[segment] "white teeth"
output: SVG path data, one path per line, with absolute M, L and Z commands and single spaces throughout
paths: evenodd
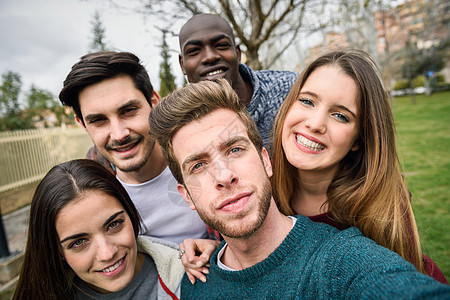
M 223 70 L 216 70 L 218 71 L 214 71 L 207 74 L 207 76 L 212 76 L 223 73 Z
M 121 260 L 120 260 L 115 264 L 112 266 L 108 268 L 103 269 L 103 270 L 101 271 L 106 273 L 114 271 L 116 269 L 122 264 L 123 260 L 122 258 Z
M 317 152 L 322 150 L 326 147 L 318 143 L 312 141 L 308 139 L 301 135 L 296 135 L 296 139 L 299 144 L 312 150 Z
M 119 151 L 126 151 L 132 148 L 131 146 L 129 147 L 118 149 L 115 150 Z
M 115 149 L 115 150 L 119 152 L 123 152 L 128 150 L 134 147 L 136 144 L 131 144 L 133 145 L 130 145 L 127 147 Z

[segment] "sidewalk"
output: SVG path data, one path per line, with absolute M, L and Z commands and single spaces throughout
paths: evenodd
M 2 219 L 7 241 L 9 250 L 11 254 L 23 252 L 25 248 L 26 242 L 29 214 L 30 207 L 29 205 L 10 213 L 2 216 Z M 0 293 L 8 293 L 7 291 L 13 290 L 18 280 L 18 276 L 16 276 L 10 280 L 10 281 L 0 285 Z M 12 255 L 8 257 L 15 257 Z
M 26 241 L 26 232 L 28 228 L 28 222 L 30 206 L 28 205 L 11 213 L 4 215 L 2 218 L 9 249 L 12 254 L 15 251 L 22 251 L 25 249 Z

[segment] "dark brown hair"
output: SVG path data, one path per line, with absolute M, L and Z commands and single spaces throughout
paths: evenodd
M 74 65 L 64 81 L 63 88 L 59 94 L 59 98 L 62 103 L 67 106 L 72 107 L 79 119 L 84 123 L 79 104 L 79 93 L 85 88 L 93 84 L 121 75 L 128 75 L 132 80 L 136 88 L 142 92 L 150 106 L 152 106 L 151 101 L 153 94 L 153 88 L 147 72 L 144 67 L 140 62 L 138 57 L 131 53 L 127 52 L 102 51 L 85 55 Z
M 91 160 L 81 159 L 62 163 L 52 168 L 41 181 L 36 190 L 31 204 L 27 242 L 24 256 L 24 260 L 13 299 L 74 299 L 74 289 L 70 267 L 63 261 L 60 250 L 60 241 L 55 226 L 56 217 L 62 208 L 88 190 L 99 190 L 117 199 L 125 209 L 131 221 L 136 238 L 141 229 L 140 217 L 133 203 L 125 190 L 118 180 L 112 174 L 99 164 Z

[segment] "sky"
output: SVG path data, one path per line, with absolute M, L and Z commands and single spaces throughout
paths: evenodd
M 112 6 L 108 0 L 0 0 L 0 74 L 10 71 L 20 74 L 23 83 L 22 92 L 28 91 L 32 84 L 39 88 L 48 90 L 57 96 L 62 87 L 63 82 L 70 70 L 72 65 L 78 61 L 81 56 L 89 52 L 92 39 L 93 17 L 96 9 L 99 13 L 105 30 L 106 42 L 116 50 L 133 52 L 140 58 L 149 73 L 152 82 L 157 91 L 159 87 L 159 75 L 161 34 L 153 24 L 157 24 L 156 17 L 142 15 Z M 183 76 L 178 63 L 178 53 L 173 52 L 171 61 L 172 73 L 177 76 L 177 84 L 182 85 Z M 177 39 L 172 37 L 168 41 L 170 47 L 178 51 Z M 121 5 L 130 7 L 136 1 L 118 0 Z

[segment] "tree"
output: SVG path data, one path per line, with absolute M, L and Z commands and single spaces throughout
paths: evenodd
M 93 22 L 92 20 L 91 23 L 93 27 L 92 31 L 93 33 L 93 39 L 90 46 L 90 49 L 92 52 L 103 51 L 107 50 L 108 48 L 105 41 L 105 30 L 101 20 L 100 15 L 97 10 L 96 12 L 95 10 Z
M 0 113 L 2 115 L 17 111 L 20 109 L 19 100 L 19 95 L 22 87 L 22 83 L 21 76 L 17 73 L 10 71 L 5 72 L 7 73 L 2 74 L 2 84 L 0 88 Z
M 137 8 L 139 12 L 158 16 L 161 24 L 171 24 L 171 26 L 178 21 L 184 22 L 194 14 L 203 13 L 214 13 L 222 16 L 230 23 L 240 43 L 248 64 L 255 69 L 270 68 L 276 61 L 280 59 L 287 49 L 295 45 L 294 41 L 298 39 L 301 33 L 312 32 L 324 26 L 332 16 L 323 12 L 328 4 L 326 0 L 268 0 L 264 1 L 256 0 L 241 1 L 225 0 L 167 0 L 163 1 L 153 0 L 138 0 L 144 6 Z M 173 36 L 179 34 L 172 32 Z
M 27 106 L 23 113 L 24 117 L 29 120 L 33 127 L 49 127 L 60 126 L 64 122 L 68 122 L 69 116 L 65 112 L 64 108 L 51 92 L 47 91 L 48 90 L 38 88 L 33 84 L 27 96 Z
M 25 96 L 25 100 L 22 104 L 20 100 L 21 96 L 22 84 L 21 76 L 17 73 L 9 71 L 2 75 L 2 82 L 0 86 L 0 131 L 35 128 L 38 124 L 38 127 L 47 127 L 60 126 L 62 122 L 73 122 L 69 115 L 52 93 L 46 90 L 38 88 L 33 84 L 29 91 Z
M 17 73 L 11 71 L 7 71 L 6 73 L 2 74 L 2 83 L 0 87 L 0 130 L 4 130 L 25 129 L 30 128 L 30 121 L 22 116 L 22 111 L 20 105 L 19 98 L 22 87 L 22 83 L 21 76 Z
M 51 108 L 60 104 L 56 101 L 54 95 L 50 92 L 46 90 L 38 88 L 34 85 L 32 85 L 30 89 L 30 91 L 27 98 L 27 108 L 46 109 Z
M 162 40 L 161 51 L 162 61 L 160 65 L 160 70 L 159 74 L 160 80 L 160 86 L 159 93 L 162 98 L 167 95 L 171 92 L 176 88 L 175 80 L 175 76 L 172 74 L 169 59 L 170 59 L 169 48 L 166 41 L 166 31 L 162 30 L 163 35 Z
M 449 9 L 448 1 L 440 0 L 431 0 L 427 1 L 420 0 L 416 1 L 408 1 L 398 7 L 411 12 L 407 17 L 402 18 L 402 22 L 401 26 L 405 29 L 407 38 L 403 47 L 398 51 L 401 58 L 401 69 L 402 76 L 408 80 L 410 88 L 412 88 L 412 80 L 418 76 L 426 76 L 437 72 L 444 68 L 449 54 L 449 47 L 450 42 L 449 33 L 449 27 L 450 19 L 447 14 L 442 13 Z M 426 80 L 426 86 L 429 87 L 430 80 Z

